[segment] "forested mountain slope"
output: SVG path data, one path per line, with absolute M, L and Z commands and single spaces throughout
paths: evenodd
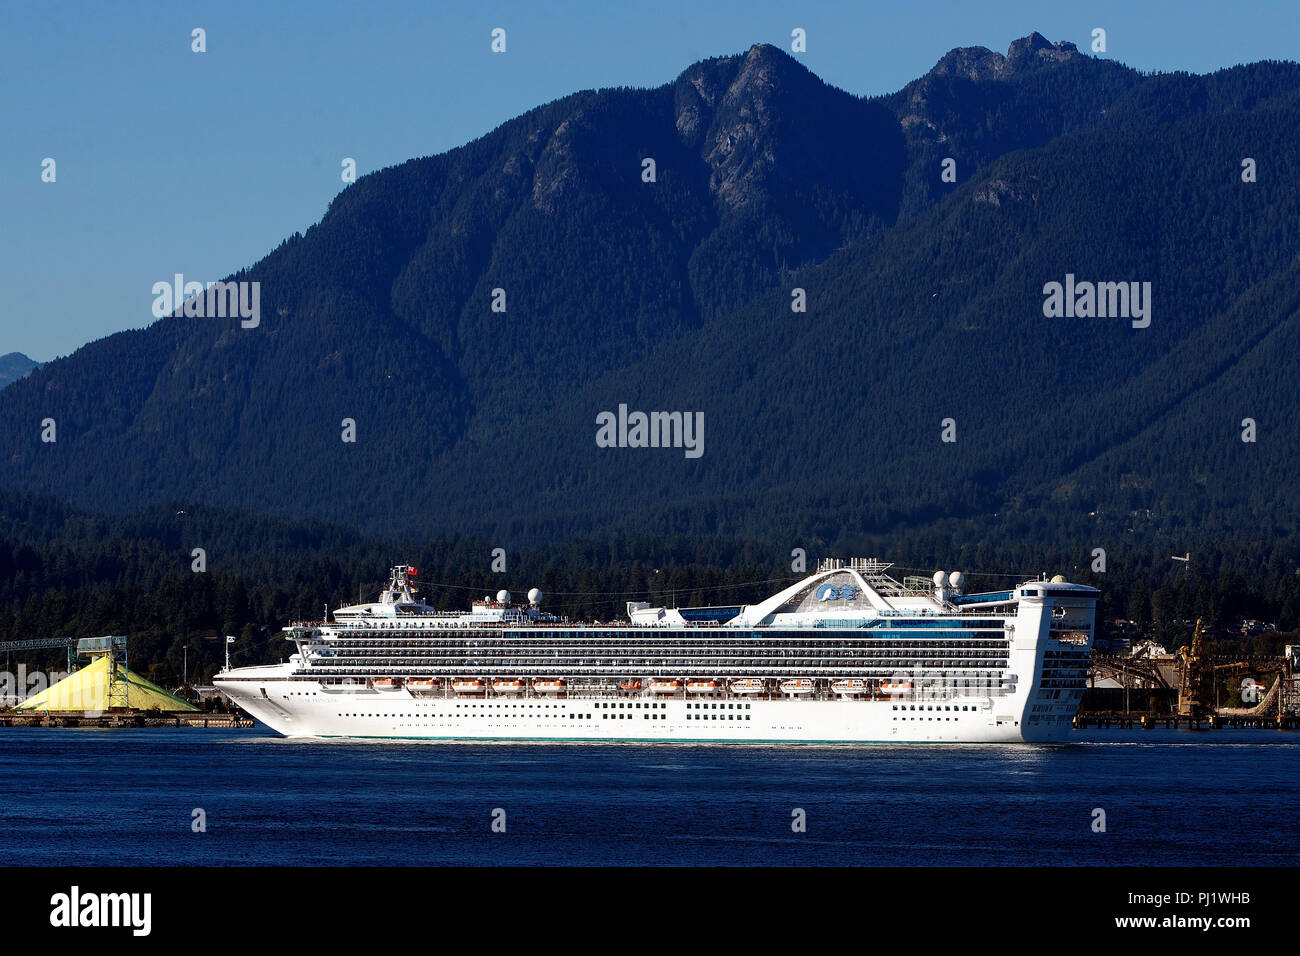
M 698 63 L 663 88 L 582 92 L 529 112 L 464 147 L 365 176 L 338 195 L 321 222 L 232 279 L 261 282 L 261 322 L 175 317 L 90 344 L 0 392 L 0 486 L 47 492 L 86 509 L 114 511 L 179 500 L 339 521 L 384 534 L 479 532 L 524 541 L 610 531 L 840 537 L 1005 512 L 1153 514 L 1166 525 L 1296 530 L 1296 360 L 1300 66 L 1260 63 L 1210 75 L 1145 75 L 1032 34 L 1003 56 L 977 47 L 949 52 L 930 73 L 893 95 L 868 100 L 831 88 L 772 46 Z M 628 409 L 703 414 L 703 450 L 598 447 L 597 414 Z M 1044 284 L 1079 281 L 1151 283 L 1149 328 L 1123 318 L 1045 317 Z M 1241 442 L 1243 418 L 1256 420 L 1258 441 Z M 1256 160 L 1257 182 L 1242 181 L 1243 159 Z M 57 422 L 57 442 L 41 441 L 44 419 Z M 792 312 L 792 289 L 804 289 L 807 311 Z M 355 420 L 356 442 L 341 441 L 343 419 Z M 956 183 L 940 179 L 947 157 L 956 160 Z

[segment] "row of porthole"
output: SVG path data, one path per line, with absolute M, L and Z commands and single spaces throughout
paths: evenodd
M 337 713 L 338 717 L 393 717 L 425 719 L 433 719 L 448 716 L 441 714 L 424 714 L 358 713 Z M 508 716 L 504 714 L 480 712 L 454 715 L 458 718 L 466 716 L 500 718 Z M 565 715 L 555 714 L 544 716 L 553 717 L 567 716 L 571 719 L 592 719 L 593 715 L 589 714 L 576 714 L 570 713 Z M 527 715 L 531 716 L 542 716 L 540 715 Z
M 959 707 L 956 705 L 904 705 L 893 705 L 891 709 L 907 711 L 908 710 L 948 710 L 975 711 L 979 709 L 974 706 L 962 705 Z
M 634 715 L 629 713 L 602 713 L 602 719 L 632 719 Z M 666 719 L 666 713 L 656 713 L 642 712 L 643 719 Z

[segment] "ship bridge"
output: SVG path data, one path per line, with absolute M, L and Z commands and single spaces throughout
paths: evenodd
M 391 568 L 389 581 L 375 603 L 362 603 L 338 608 L 333 615 L 339 623 L 371 617 L 394 618 L 403 615 L 431 615 L 437 613 L 436 608 L 427 604 L 417 597 L 419 590 L 413 579 L 419 571 L 410 565 L 399 565 Z

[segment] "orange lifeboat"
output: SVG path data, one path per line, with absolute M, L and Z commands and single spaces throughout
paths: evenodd
M 913 690 L 913 684 L 909 681 L 887 681 L 881 684 L 880 688 L 883 693 L 894 695 L 907 694 Z
M 680 692 L 682 688 L 681 680 L 665 680 L 664 679 L 651 681 L 649 688 L 650 692 L 656 694 L 675 694 Z
M 480 695 L 485 693 L 486 689 L 486 685 L 484 681 L 480 679 L 458 679 L 452 682 L 452 688 L 455 693 L 462 695 Z
M 838 695 L 845 697 L 852 697 L 867 693 L 868 689 L 866 682 L 861 679 L 840 679 L 831 683 L 831 690 Z
M 400 678 L 376 678 L 373 683 L 376 690 L 397 690 L 401 688 L 402 682 Z
M 812 694 L 815 689 L 815 684 L 812 679 L 804 678 L 793 678 L 780 681 L 780 686 L 781 693 L 791 696 L 804 696 Z
M 710 694 L 718 692 L 721 688 L 720 682 L 716 680 L 693 680 L 687 682 L 686 689 L 689 694 Z
M 567 685 L 566 681 L 559 679 L 550 679 L 548 680 L 537 680 L 533 682 L 533 687 L 534 691 L 544 694 L 558 694 L 564 691 Z
M 642 681 L 634 679 L 622 682 L 618 685 L 620 690 L 628 692 L 634 692 L 642 690 Z
M 492 687 L 494 693 L 500 695 L 516 695 L 524 693 L 526 686 L 524 680 L 514 679 L 506 679 L 502 680 L 493 680 Z
M 425 693 L 435 691 L 439 686 L 437 681 L 430 679 L 418 679 L 416 680 L 409 680 L 406 685 L 409 690 L 415 692 L 423 692 Z
M 755 678 L 744 678 L 731 681 L 729 688 L 733 694 L 741 695 L 758 694 L 763 692 L 765 688 L 763 680 Z

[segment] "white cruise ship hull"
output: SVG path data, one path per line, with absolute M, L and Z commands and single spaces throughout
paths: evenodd
M 699 699 L 632 697 L 576 698 L 426 698 L 400 690 L 343 691 L 289 678 L 290 666 L 232 670 L 217 679 L 222 691 L 255 718 L 286 737 L 338 737 L 447 740 L 634 742 L 979 743 L 1048 742 L 1067 739 L 1074 706 L 1063 707 L 1051 721 L 1023 724 L 1023 697 L 936 701 Z

